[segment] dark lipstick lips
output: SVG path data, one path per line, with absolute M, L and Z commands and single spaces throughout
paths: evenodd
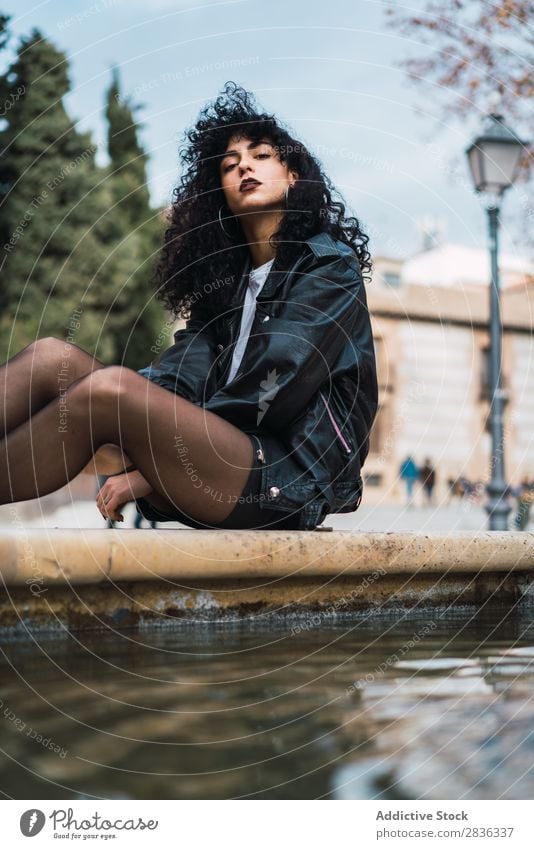
M 249 178 L 249 179 L 244 180 L 240 185 L 240 191 L 241 191 L 245 190 L 248 186 L 257 185 L 261 185 L 260 181 L 258 181 Z

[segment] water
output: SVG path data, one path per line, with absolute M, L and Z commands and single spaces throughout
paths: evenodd
M 488 611 L 480 613 L 427 612 L 416 615 L 399 612 L 382 618 L 346 617 L 332 622 L 321 618 L 218 624 L 183 623 L 164 630 L 78 633 L 62 638 L 39 634 L 22 638 L 1 636 L 0 789 L 4 797 L 19 799 L 66 799 L 387 798 L 532 798 L 534 794 L 534 665 L 534 634 L 529 611 Z

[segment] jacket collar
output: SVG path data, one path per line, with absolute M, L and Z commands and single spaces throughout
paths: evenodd
M 313 252 L 317 256 L 336 256 L 340 255 L 339 244 L 329 233 L 322 232 L 308 239 L 305 244 L 308 244 Z
M 311 237 L 303 242 L 299 253 L 292 267 L 287 270 L 277 270 L 276 265 L 276 259 L 271 268 L 268 276 L 258 297 L 258 301 L 271 299 L 276 290 L 290 272 L 297 264 L 305 253 L 310 250 L 317 257 L 339 256 L 339 251 L 336 242 L 329 233 L 323 232 Z
M 295 261 L 294 266 L 307 251 L 311 250 L 316 257 L 338 256 L 340 252 L 336 242 L 329 233 L 323 232 L 310 237 L 302 243 L 302 248 Z M 258 301 L 271 299 L 275 291 L 291 270 L 277 270 L 276 259 L 271 268 L 260 293 L 258 297 Z M 240 281 L 231 300 L 233 304 L 240 304 L 244 302 L 248 281 L 248 276 L 251 266 L 250 259 L 247 259 Z

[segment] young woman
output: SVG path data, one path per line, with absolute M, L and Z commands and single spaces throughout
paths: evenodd
M 371 270 L 367 241 L 355 218 L 346 218 L 344 203 L 332 199 L 333 189 L 314 156 L 272 116 L 259 111 L 250 93 L 229 82 L 220 96 L 203 109 L 182 150 L 183 177 L 176 191 L 156 279 L 157 293 L 174 316 L 187 318 L 186 327 L 175 334 L 173 345 L 139 373 L 120 366 L 105 366 L 78 347 L 55 338 L 38 339 L 6 363 L 0 373 L 3 401 L 0 452 L 0 503 L 26 500 L 55 491 L 85 468 L 112 475 L 101 488 L 96 500 L 103 517 L 121 521 L 123 504 L 135 499 L 138 511 L 152 521 L 180 521 L 194 528 L 314 529 L 327 513 L 357 510 L 362 496 L 361 468 L 368 453 L 368 439 L 378 403 L 375 358 L 362 272 Z

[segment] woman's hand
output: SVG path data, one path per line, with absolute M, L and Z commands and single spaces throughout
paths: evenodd
M 121 511 L 125 504 L 139 497 L 143 497 L 152 491 L 152 485 L 136 470 L 131 472 L 110 477 L 104 484 L 99 491 L 96 498 L 96 504 L 103 517 L 115 521 L 124 521 L 124 517 Z
M 130 458 L 116 445 L 110 443 L 102 446 L 97 450 L 87 465 L 81 472 L 82 474 L 103 475 L 113 475 L 123 472 L 125 468 L 132 465 Z

